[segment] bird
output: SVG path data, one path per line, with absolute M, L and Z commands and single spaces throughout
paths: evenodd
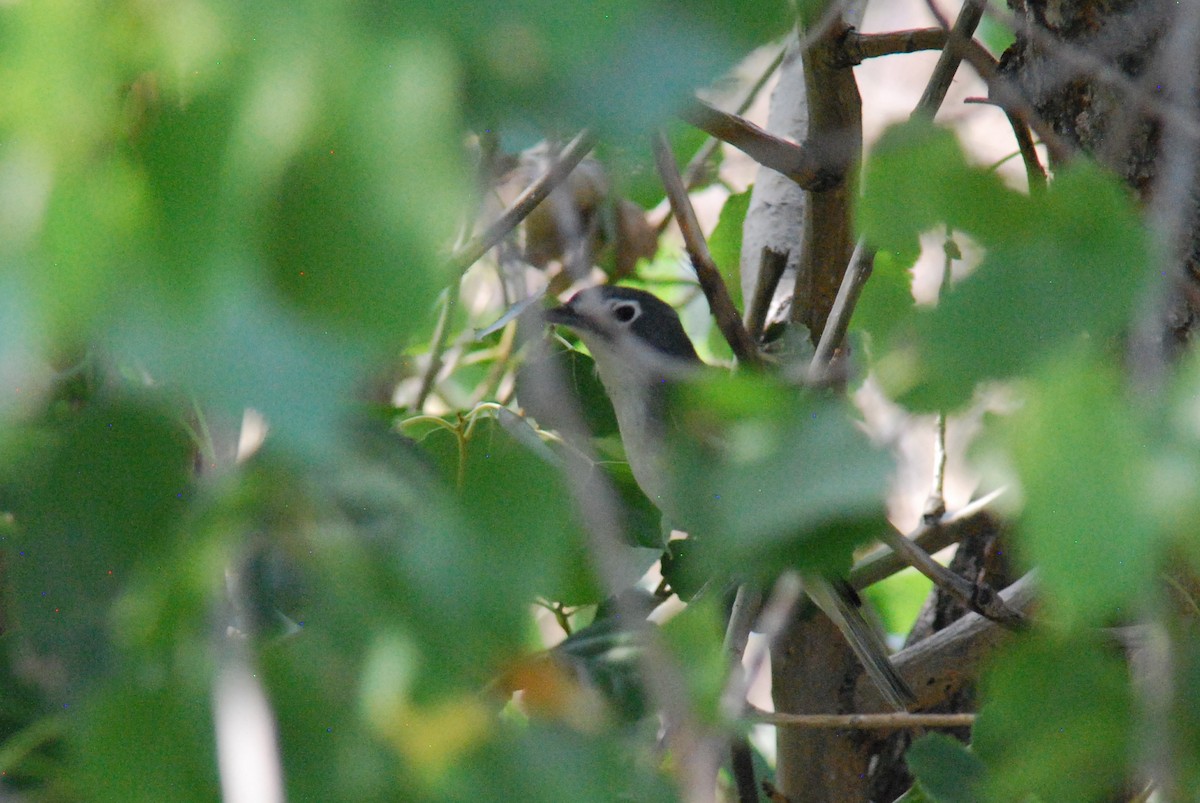
M 648 291 L 619 285 L 601 285 L 580 290 L 564 304 L 545 310 L 546 322 L 572 330 L 589 350 L 602 384 L 613 405 L 619 431 L 634 478 L 645 494 L 672 521 L 685 521 L 672 510 L 670 491 L 669 440 L 672 426 L 669 403 L 671 386 L 713 369 L 700 359 L 674 308 Z M 886 701 L 902 712 L 915 704 L 915 695 L 893 666 L 878 631 L 863 618 L 856 593 L 843 578 L 814 572 L 804 574 L 805 591 L 838 627 Z

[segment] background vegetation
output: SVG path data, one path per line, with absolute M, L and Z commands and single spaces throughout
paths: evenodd
M 1200 643 L 1195 624 L 1200 512 L 1200 365 L 1188 349 L 1195 290 L 1198 13 L 1157 0 L 992 3 L 966 3 L 957 38 L 941 28 L 868 40 L 845 30 L 854 8 L 772 0 L 521 0 L 493 3 L 17 0 L 0 9 L 0 800 L 128 801 L 768 799 L 1048 800 L 1187 799 L 1200 782 Z M 648 287 L 679 306 L 702 354 L 717 365 L 735 362 L 689 267 L 705 250 L 768 353 L 768 369 L 739 371 L 684 391 L 675 412 L 695 437 L 674 453 L 675 486 L 714 529 L 705 539 L 671 540 L 624 465 L 614 420 L 584 353 L 510 306 L 598 279 Z M 848 570 L 908 645 L 895 661 L 928 712 L 979 714 L 949 733 L 919 736 L 921 720 L 893 714 L 890 730 L 780 725 L 778 745 L 742 738 L 760 720 L 722 646 L 734 587 L 750 580 L 763 588 L 778 713 L 884 711 L 834 631 L 794 594 L 791 569 Z M 885 133 L 859 167 L 852 66 L 867 57 L 946 48 L 945 82 L 964 58 L 1011 117 L 1028 170 L 1021 189 L 968 158 L 956 134 L 932 121 L 940 98 Z M 705 243 L 656 236 L 669 213 L 662 178 L 677 161 L 694 196 L 727 183 L 711 132 L 802 184 L 809 203 L 792 306 L 757 328 L 742 277 L 760 264 L 741 255 L 756 212 L 749 193 L 731 192 Z M 896 438 L 863 435 L 865 395 L 905 415 L 981 421 L 971 458 L 984 503 L 946 514 L 940 488 L 913 540 L 931 550 L 963 543 L 932 595 L 890 556 L 906 543 L 887 521 L 888 488 L 898 483 Z M 696 106 L 694 91 L 732 109 L 787 41 L 807 70 L 827 70 L 808 95 L 842 105 L 813 112 L 803 149 Z M 857 307 L 832 304 L 858 238 L 877 256 Z M 914 301 L 912 267 L 933 241 L 947 267 L 936 304 Z M 814 350 L 828 317 L 851 327 L 835 361 Z M 518 224 L 520 190 L 565 186 Z

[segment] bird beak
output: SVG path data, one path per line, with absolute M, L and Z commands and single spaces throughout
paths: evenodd
M 545 310 L 545 319 L 549 324 L 561 325 L 569 327 L 578 327 L 582 325 L 583 319 L 575 310 L 570 307 L 565 305 L 555 307 Z

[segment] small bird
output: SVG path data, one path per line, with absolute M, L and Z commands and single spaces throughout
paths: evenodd
M 684 520 L 672 514 L 668 480 L 669 384 L 694 376 L 705 369 L 673 308 L 650 293 L 632 288 L 606 285 L 580 291 L 564 305 L 546 310 L 546 321 L 573 330 L 591 351 L 599 377 L 614 407 L 621 437 L 635 480 L 650 499 L 673 520 Z M 885 645 L 876 630 L 861 616 L 855 591 L 843 580 L 810 573 L 803 578 L 809 595 L 840 629 L 880 691 L 897 710 L 904 710 L 915 703 L 915 695 L 890 663 Z

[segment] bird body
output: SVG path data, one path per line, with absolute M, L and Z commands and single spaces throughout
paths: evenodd
M 674 522 L 688 520 L 673 509 L 669 485 L 668 442 L 668 395 L 670 383 L 695 376 L 704 369 L 673 308 L 648 292 L 625 287 L 601 286 L 580 291 L 563 306 L 547 310 L 547 320 L 575 331 L 593 355 L 599 377 L 613 404 L 621 436 L 634 477 L 647 496 Z M 838 626 L 885 698 L 901 711 L 913 703 L 915 696 L 892 666 L 878 632 L 862 618 L 854 592 L 845 582 L 810 573 L 803 580 L 810 596 Z

